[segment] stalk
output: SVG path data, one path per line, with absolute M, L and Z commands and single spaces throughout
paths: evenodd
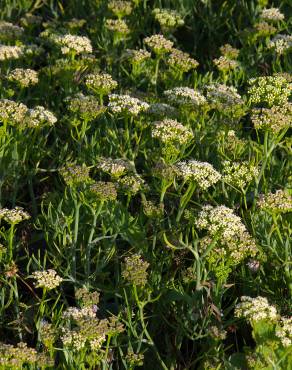
M 138 297 L 137 290 L 136 286 L 134 284 L 133 289 L 134 295 L 136 302 L 138 306 L 141 323 L 143 330 L 148 340 L 148 342 L 152 347 L 163 370 L 168 370 L 168 368 L 165 364 L 161 357 L 153 340 L 147 329 L 145 321 L 144 316 L 143 308 L 145 304 L 141 303 Z

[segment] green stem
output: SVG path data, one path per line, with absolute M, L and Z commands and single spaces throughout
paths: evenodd
M 181 197 L 180 204 L 178 212 L 176 219 L 176 222 L 179 222 L 183 213 L 195 190 L 196 185 L 194 182 L 190 182 L 187 190 L 185 194 Z
M 15 224 L 11 224 L 10 230 L 9 231 L 8 248 L 8 254 L 9 262 L 11 262 L 13 258 L 13 246 L 14 232 Z
M 86 278 L 87 282 L 88 282 L 90 274 L 90 270 L 91 254 L 92 242 L 95 230 L 96 229 L 97 219 L 100 213 L 104 203 L 102 200 L 99 205 L 99 207 L 95 213 L 93 209 L 92 211 L 93 215 L 93 220 L 91 229 L 90 234 L 88 240 L 86 251 Z
M 145 304 L 144 304 L 139 300 L 136 286 L 134 284 L 133 288 L 134 296 L 139 309 L 139 313 L 142 327 L 145 334 L 147 338 L 149 343 L 152 347 L 162 368 L 164 370 L 168 370 L 168 368 L 163 361 L 152 338 L 147 329 L 145 321 L 144 316 L 143 308 Z
M 81 203 L 76 200 L 74 200 L 75 209 L 75 213 L 74 232 L 74 238 L 72 246 L 72 259 L 71 274 L 75 281 L 76 278 L 76 250 L 78 237 L 79 223 L 79 219 Z

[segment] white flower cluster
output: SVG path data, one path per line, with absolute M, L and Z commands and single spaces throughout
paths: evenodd
M 223 205 L 215 207 L 209 205 L 205 205 L 202 209 L 198 216 L 196 222 L 196 226 L 200 229 L 207 229 L 209 234 L 212 236 L 215 236 L 219 234 L 226 240 L 231 240 L 237 235 L 246 232 L 246 228 L 239 216 L 235 215 L 233 210 Z
M 72 348 L 73 350 L 80 351 L 85 346 L 87 338 L 81 333 L 77 331 L 68 329 L 69 328 L 63 328 L 62 330 L 62 334 L 61 339 L 64 346 Z
M 252 322 L 256 322 L 262 320 L 277 321 L 278 317 L 277 311 L 275 307 L 269 304 L 267 298 L 259 296 L 254 298 L 247 296 L 241 296 L 241 303 L 237 304 L 235 310 L 235 317 L 243 317 L 247 319 Z
M 7 222 L 11 224 L 17 224 L 21 222 L 30 218 L 30 215 L 26 212 L 20 207 L 16 207 L 12 209 L 10 209 L 4 208 L 0 209 L 0 219 L 2 219 L 2 218 Z
M 122 159 L 102 158 L 101 158 L 98 163 L 97 168 L 98 168 L 114 177 L 114 178 L 118 178 L 125 174 L 127 172 L 131 170 L 131 166 L 129 162 L 126 160 Z
M 268 46 L 268 48 L 273 49 L 275 50 L 277 54 L 281 55 L 285 53 L 290 49 L 292 48 L 292 35 L 277 34 L 273 39 L 269 41 Z
M 188 129 L 176 120 L 170 119 L 165 119 L 162 121 L 154 122 L 152 130 L 152 137 L 159 139 L 162 143 L 166 144 L 170 143 L 174 144 L 175 143 L 179 143 L 180 145 L 184 145 L 188 143 L 193 137 L 193 133 Z
M 43 125 L 47 125 L 51 126 L 55 124 L 57 121 L 57 119 L 53 113 L 42 106 L 37 106 L 32 109 L 28 109 L 27 117 L 24 123 L 24 126 L 34 128 L 39 127 Z
M 94 318 L 96 317 L 96 313 L 94 309 L 91 307 L 85 307 L 81 308 L 73 307 L 69 307 L 63 312 L 62 317 L 65 319 L 72 319 L 76 321 L 78 321 L 84 318 L 88 318 L 89 317 Z
M 159 54 L 165 53 L 171 51 L 173 46 L 173 42 L 165 38 L 163 35 L 159 34 L 154 34 L 156 35 L 153 35 L 144 39 L 145 44 L 156 53 Z
M 279 76 L 264 76 L 262 77 L 252 78 L 248 81 L 250 86 L 248 91 L 250 98 L 250 102 L 255 104 L 260 103 L 266 103 L 270 106 L 277 105 L 282 105 L 288 102 L 288 99 L 291 93 L 292 84 L 287 81 L 285 77 Z
M 109 102 L 108 106 L 113 113 L 124 113 L 136 116 L 141 112 L 145 111 L 149 108 L 149 104 L 141 101 L 137 98 L 132 97 L 128 95 L 111 94 L 110 96 L 109 94 Z
M 228 58 L 231 59 L 237 59 L 239 55 L 239 50 L 233 47 L 229 44 L 226 44 L 220 47 L 220 51 L 223 56 Z
M 21 58 L 24 54 L 24 48 L 20 46 L 14 46 L 4 45 L 0 44 L 0 61 L 4 61 L 13 59 L 17 59 Z
M 68 34 L 64 35 L 55 35 L 51 38 L 55 43 L 61 47 L 61 52 L 66 55 L 67 54 L 74 53 L 78 55 L 80 54 L 87 53 L 91 53 L 92 51 L 92 47 L 91 42 L 87 37 Z
M 40 271 L 36 271 L 32 273 L 33 278 L 36 280 L 36 285 L 37 289 L 39 287 L 44 288 L 50 290 L 55 288 L 59 286 L 63 280 L 57 273 L 56 271 L 52 269 L 47 269 L 49 270 Z
M 130 30 L 127 24 L 124 20 L 120 19 L 107 19 L 105 25 L 106 28 L 111 31 L 120 35 L 127 35 L 130 31 Z
M 153 10 L 153 14 L 155 18 L 159 23 L 163 30 L 164 29 L 173 29 L 180 26 L 184 25 L 184 21 L 183 19 L 178 12 L 175 11 L 170 9 L 164 9 L 156 8 Z
M 88 88 L 100 94 L 107 94 L 117 87 L 118 85 L 117 81 L 113 80 L 113 79 L 110 74 L 104 73 L 91 73 L 86 76 L 86 80 L 85 83 L 87 87 Z
M 0 99 L 0 121 L 4 122 L 8 122 L 13 125 L 14 124 L 22 124 L 24 120 L 28 110 L 27 106 L 22 103 L 21 103 L 6 99 Z
M 197 107 L 206 104 L 206 99 L 202 94 L 195 90 L 188 87 L 177 87 L 170 90 L 168 90 L 164 91 L 164 94 L 171 103 L 178 105 Z
M 292 196 L 288 194 L 288 192 L 279 189 L 274 193 L 269 193 L 265 195 L 261 195 L 257 203 L 258 207 L 262 209 L 272 212 L 287 213 L 292 211 Z
M 265 8 L 264 10 L 263 8 L 261 15 L 260 13 L 260 18 L 264 20 L 271 21 L 280 21 L 285 19 L 284 14 L 282 14 L 278 8 Z
M 288 347 L 292 345 L 292 317 L 281 317 L 280 322 L 279 320 L 279 325 L 276 330 L 275 335 L 279 338 L 281 342 L 284 347 Z
M 5 121 L 12 125 L 16 125 L 17 127 L 22 128 L 28 127 L 33 128 L 38 127 L 42 125 L 52 125 L 58 120 L 52 113 L 41 106 L 37 106 L 33 109 L 29 109 L 26 105 L 6 99 L 0 99 L 0 120 Z
M 26 87 L 37 84 L 38 82 L 38 74 L 39 73 L 34 70 L 30 69 L 27 69 L 17 68 L 9 72 L 8 77 L 7 75 L 8 80 L 13 81 L 19 83 L 22 87 Z
M 167 63 L 174 68 L 184 72 L 187 72 L 192 69 L 195 69 L 199 64 L 195 59 L 191 58 L 189 54 L 177 49 L 173 48 L 167 60 Z
M 177 162 L 176 167 L 179 175 L 185 179 L 183 180 L 191 181 L 195 181 L 199 187 L 205 190 L 211 186 L 219 181 L 221 177 L 221 174 L 215 170 L 211 164 L 207 162 L 202 162 L 194 160 L 190 160 L 186 161 Z
M 266 130 L 270 130 L 274 133 L 277 133 L 283 129 L 291 127 L 292 123 L 292 103 L 288 102 L 280 106 L 274 106 L 270 108 L 254 108 L 252 111 L 251 119 L 256 129 Z
M 243 189 L 259 174 L 258 168 L 247 161 L 239 163 L 237 162 L 224 161 L 223 164 L 222 176 L 223 181 L 238 188 Z
M 255 256 L 258 251 L 255 242 L 246 229 L 240 218 L 234 214 L 233 210 L 223 205 L 215 207 L 207 205 L 202 208 L 195 223 L 198 228 L 207 230 L 207 236 L 203 239 L 201 244 L 205 250 L 213 241 L 216 241 L 216 246 L 214 249 L 215 254 L 220 255 L 224 255 L 228 254 L 234 264 L 238 264 L 245 258 L 248 256 Z
M 12 39 L 16 39 L 22 36 L 24 30 L 23 28 L 13 24 L 9 22 L 4 21 L 0 21 L 0 39 L 8 40 Z
M 209 102 L 215 107 L 219 109 L 222 109 L 231 108 L 236 105 L 242 105 L 243 101 L 241 97 L 238 93 L 235 87 L 222 84 L 214 83 L 216 84 L 207 85 L 206 88 L 207 93 L 206 95 Z
M 132 63 L 140 63 L 151 57 L 151 53 L 146 50 L 142 49 L 137 50 L 131 49 L 127 49 L 124 56 L 131 60 Z
M 232 70 L 238 67 L 239 67 L 239 63 L 235 60 L 228 58 L 225 56 L 220 56 L 220 57 L 213 60 L 214 63 L 220 71 L 227 71 Z

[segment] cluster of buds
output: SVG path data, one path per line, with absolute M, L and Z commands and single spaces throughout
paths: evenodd
M 269 49 L 271 49 L 275 50 L 278 55 L 282 55 L 288 52 L 292 47 L 292 35 L 277 34 L 273 39 L 269 41 L 268 46 Z
M 122 273 L 122 275 L 125 281 L 133 285 L 142 287 L 146 285 L 147 281 L 147 277 L 148 275 L 147 270 L 149 266 L 149 263 L 143 260 L 139 254 L 135 254 L 133 255 L 125 258 L 125 264 Z
M 130 1 L 120 0 L 110 0 L 108 3 L 108 9 L 116 16 L 120 19 L 123 18 L 123 17 L 131 14 L 133 9 L 132 3 Z
M 67 185 L 72 186 L 76 186 L 81 185 L 90 181 L 89 172 L 89 168 L 84 165 L 83 166 L 77 165 L 73 163 L 68 163 L 62 168 L 59 171 L 64 180 Z
M 287 213 L 292 211 L 292 199 L 291 195 L 289 195 L 287 191 L 282 190 L 278 190 L 274 193 L 269 193 L 265 195 L 261 195 L 257 203 L 258 207 L 264 210 L 274 213 Z
M 11 40 L 19 39 L 23 34 L 24 30 L 23 28 L 13 24 L 9 22 L 4 21 L 0 21 L 0 40 L 8 41 Z
M 184 21 L 183 19 L 178 12 L 168 9 L 155 8 L 152 13 L 153 13 L 154 17 L 159 23 L 163 31 L 170 31 L 174 29 L 183 25 L 184 25 Z
M 246 161 L 241 163 L 235 162 L 225 161 L 223 162 L 222 179 L 223 181 L 238 188 L 243 189 L 252 181 L 258 176 L 259 172 L 257 167 L 253 165 Z
M 276 134 L 284 129 L 291 127 L 292 123 L 292 104 L 289 102 L 279 106 L 273 106 L 270 108 L 255 108 L 252 110 L 251 119 L 256 129 L 265 130 L 270 131 Z
M 248 90 L 251 104 L 267 104 L 269 108 L 275 105 L 280 106 L 286 104 L 288 100 L 291 93 L 291 88 L 292 84 L 287 81 L 285 77 L 279 76 L 264 76 L 262 77 L 252 78 L 248 81 L 250 86 Z
M 105 112 L 106 108 L 103 106 L 99 105 L 97 101 L 95 96 L 89 95 L 85 95 L 81 93 L 79 93 L 74 96 L 70 97 L 66 99 L 66 102 L 68 102 L 68 109 L 72 112 L 76 113 L 86 120 L 93 120 Z
M 172 48 L 171 52 L 167 60 L 167 62 L 170 66 L 176 70 L 182 71 L 183 72 L 187 72 L 191 70 L 192 69 L 196 69 L 199 64 L 195 59 L 191 58 L 189 54 L 177 49 L 173 48 Z
M 202 239 L 201 246 L 205 251 L 213 242 L 214 246 L 212 251 L 214 259 L 221 258 L 228 258 L 233 265 L 236 265 L 247 257 L 252 257 L 256 255 L 258 251 L 254 240 L 247 231 L 245 226 L 237 215 L 234 214 L 233 210 L 224 206 L 213 207 L 208 205 L 203 207 L 195 222 L 197 227 L 201 229 L 207 230 L 207 236 Z

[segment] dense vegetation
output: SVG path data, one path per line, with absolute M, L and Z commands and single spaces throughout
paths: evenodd
M 0 369 L 145 369 L 150 370 L 221 369 L 292 370 L 292 346 L 291 153 L 291 59 L 292 41 L 290 1 L 242 0 L 107 0 L 0 0 L 0 7 L 0 223 Z

